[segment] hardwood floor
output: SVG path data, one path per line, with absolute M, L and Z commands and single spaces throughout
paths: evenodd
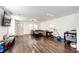
M 44 37 L 35 38 L 35 37 L 28 35 L 22 35 L 24 36 L 19 36 L 15 37 L 15 42 L 14 46 L 7 51 L 5 52 L 8 53 L 75 53 L 76 51 L 77 50 L 70 47 L 66 46 L 65 46 L 63 41 L 61 42 L 57 42 L 56 40 L 52 39 L 52 40 L 48 38 Z

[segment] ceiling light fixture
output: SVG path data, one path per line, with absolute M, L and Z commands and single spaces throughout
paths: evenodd
M 30 21 L 37 22 L 39 21 L 36 19 L 30 19 Z

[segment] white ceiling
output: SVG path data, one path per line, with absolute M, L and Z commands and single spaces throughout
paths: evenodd
M 15 6 L 17 7 L 11 6 L 5 6 L 5 8 L 6 8 L 10 11 L 11 11 L 13 15 L 19 16 L 19 17 L 27 20 L 34 19 L 38 20 L 39 21 L 43 21 L 52 19 L 56 18 L 67 15 L 74 13 L 75 13 L 79 10 L 79 6 Z

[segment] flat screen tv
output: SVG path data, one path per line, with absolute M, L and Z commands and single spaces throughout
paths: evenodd
M 2 26 L 10 26 L 11 21 L 11 17 L 7 14 L 4 12 L 2 20 Z

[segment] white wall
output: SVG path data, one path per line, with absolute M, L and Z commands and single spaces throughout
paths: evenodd
M 78 23 L 77 30 L 77 49 L 79 52 L 79 25 Z M 79 20 L 79 11 L 78 14 L 76 18 L 78 19 L 76 20 Z M 78 22 L 79 22 L 79 21 L 78 21 Z
M 0 7 L 0 40 L 4 39 L 3 38 L 3 35 L 7 34 L 8 31 L 8 27 L 5 27 L 1 26 L 1 24 L 3 13 L 4 12 Z
M 31 33 L 31 29 L 34 29 L 34 26 L 33 28 L 31 27 L 32 28 L 28 27 L 31 25 L 29 24 L 34 24 L 32 25 L 37 24 L 39 27 L 39 24 L 34 22 L 28 22 L 24 21 L 26 22 L 22 21 L 20 22 L 16 22 L 16 25 L 18 23 L 22 23 L 23 25 L 23 34 L 30 34 Z
M 14 20 L 12 17 L 11 22 L 9 29 L 9 35 L 15 35 L 15 18 Z
M 50 30 L 50 25 L 52 24 L 55 29 L 57 29 L 57 30 L 62 37 L 65 35 L 63 35 L 65 31 L 73 30 L 76 29 L 76 28 L 78 24 L 79 23 L 77 19 L 76 20 L 77 13 L 74 14 L 70 15 L 58 18 L 48 21 L 42 22 L 40 25 L 40 29 L 46 30 Z

